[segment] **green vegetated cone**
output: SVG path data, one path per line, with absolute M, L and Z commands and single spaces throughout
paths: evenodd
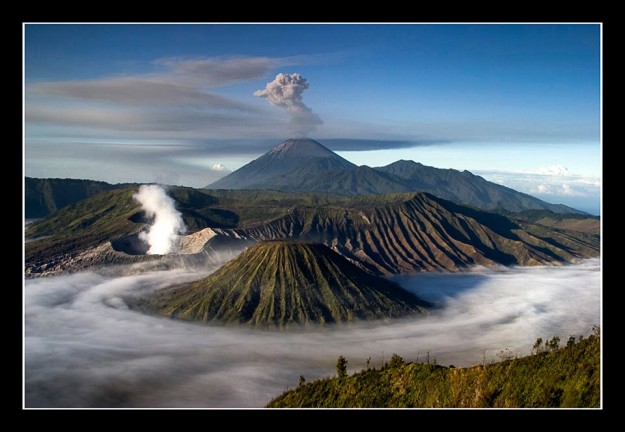
M 261 327 L 286 327 L 290 325 L 336 323 L 365 319 L 385 319 L 425 313 L 428 304 L 389 280 L 374 276 L 362 270 L 323 244 L 284 240 L 260 242 L 252 246 L 214 273 L 201 280 L 158 291 L 147 302 L 147 308 L 167 316 L 188 320 L 232 324 L 249 324 Z

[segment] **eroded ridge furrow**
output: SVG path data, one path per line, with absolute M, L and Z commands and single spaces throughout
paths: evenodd
M 600 239 L 597 234 L 567 230 L 529 223 L 455 204 L 425 193 L 416 193 L 377 197 L 364 197 L 324 206 L 292 206 L 282 216 L 268 222 L 256 223 L 250 228 L 207 228 L 206 235 L 182 240 L 181 244 L 187 245 L 184 253 L 158 257 L 137 254 L 131 255 L 122 247 L 134 244 L 142 225 L 124 219 L 118 223 L 124 229 L 117 237 L 107 240 L 98 234 L 95 244 L 83 249 L 72 249 L 71 253 L 61 253 L 74 244 L 72 238 L 63 244 L 64 249 L 57 245 L 60 240 L 52 241 L 53 251 L 40 251 L 43 246 L 36 242 L 27 243 L 26 276 L 54 274 L 114 263 L 153 262 L 157 265 L 200 265 L 204 262 L 219 263 L 239 253 L 251 244 L 262 240 L 295 239 L 322 243 L 346 257 L 358 266 L 373 273 L 385 275 L 423 271 L 455 271 L 470 265 L 535 265 L 570 262 L 600 255 Z M 102 203 L 104 210 L 111 208 L 109 203 Z M 127 212 L 131 215 L 135 207 L 128 207 Z M 132 201 L 130 196 L 123 195 L 124 200 Z
M 201 280 L 158 291 L 149 297 L 141 300 L 137 306 L 174 318 L 207 322 L 221 322 L 225 324 L 246 324 L 265 327 L 317 324 L 352 321 L 358 319 L 383 319 L 423 313 L 427 304 L 388 280 L 374 276 L 360 269 L 323 244 L 286 240 L 260 242 L 249 248 L 239 256 L 214 273 Z
M 357 262 L 362 267 L 378 274 L 391 274 L 438 270 L 453 271 L 472 264 L 489 265 L 532 265 L 574 260 L 583 257 L 597 256 L 599 249 L 598 238 L 589 234 L 573 232 L 562 232 L 530 224 L 518 225 L 504 217 L 454 205 L 448 209 L 444 200 L 436 199 L 430 195 L 417 193 L 410 199 L 367 209 L 294 209 L 292 213 L 263 227 L 248 230 L 247 235 L 259 240 L 268 239 L 287 238 L 298 232 L 301 239 L 321 242 Z

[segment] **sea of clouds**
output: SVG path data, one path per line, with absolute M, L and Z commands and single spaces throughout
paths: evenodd
M 395 352 L 410 361 L 425 361 L 427 356 L 443 365 L 468 366 L 481 362 L 497 360 L 497 353 L 506 348 L 519 356 L 528 354 L 537 337 L 549 338 L 558 334 L 564 344 L 569 335 L 590 334 L 592 325 L 601 321 L 601 276 L 599 259 L 590 259 L 578 265 L 494 270 L 477 268 L 470 272 L 451 274 L 428 274 L 394 277 L 404 287 L 437 305 L 429 317 L 385 322 L 378 322 L 304 331 L 269 331 L 201 325 L 147 315 L 127 308 L 124 298 L 144 294 L 171 284 L 198 279 L 208 273 L 174 270 L 130 276 L 115 276 L 87 272 L 25 281 L 25 406 L 35 407 L 261 407 L 284 390 L 297 386 L 300 374 L 309 380 L 334 375 L 336 359 L 341 354 L 347 358 L 349 372 L 363 369 L 369 356 L 371 367 L 378 367 Z

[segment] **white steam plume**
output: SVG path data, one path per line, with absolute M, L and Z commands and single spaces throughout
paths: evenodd
M 264 89 L 255 91 L 254 96 L 267 98 L 269 102 L 273 105 L 284 108 L 291 115 L 290 124 L 292 133 L 298 136 L 304 136 L 315 130 L 317 126 L 323 123 L 318 115 L 314 114 L 311 109 L 302 102 L 302 97 L 304 90 L 308 89 L 309 85 L 307 80 L 298 73 L 289 74 L 279 73 L 272 82 L 269 82 Z
M 166 254 L 170 252 L 174 243 L 178 236 L 186 231 L 186 227 L 183 220 L 180 212 L 176 210 L 174 200 L 168 196 L 163 188 L 157 185 L 142 185 L 139 189 L 138 193 L 134 194 L 133 198 L 140 202 L 148 217 L 153 218 L 153 223 L 147 232 L 140 232 L 139 238 L 151 245 L 146 254 Z

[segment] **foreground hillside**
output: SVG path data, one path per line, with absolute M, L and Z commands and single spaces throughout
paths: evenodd
M 434 364 L 404 363 L 398 355 L 392 358 L 390 364 L 381 369 L 364 370 L 351 376 L 329 378 L 302 384 L 293 390 L 287 391 L 269 403 L 267 407 L 381 407 L 452 408 L 571 407 L 600 407 L 600 341 L 597 327 L 593 336 L 575 343 L 569 342 L 566 347 L 521 358 L 503 361 L 499 363 L 463 368 L 446 367 Z

